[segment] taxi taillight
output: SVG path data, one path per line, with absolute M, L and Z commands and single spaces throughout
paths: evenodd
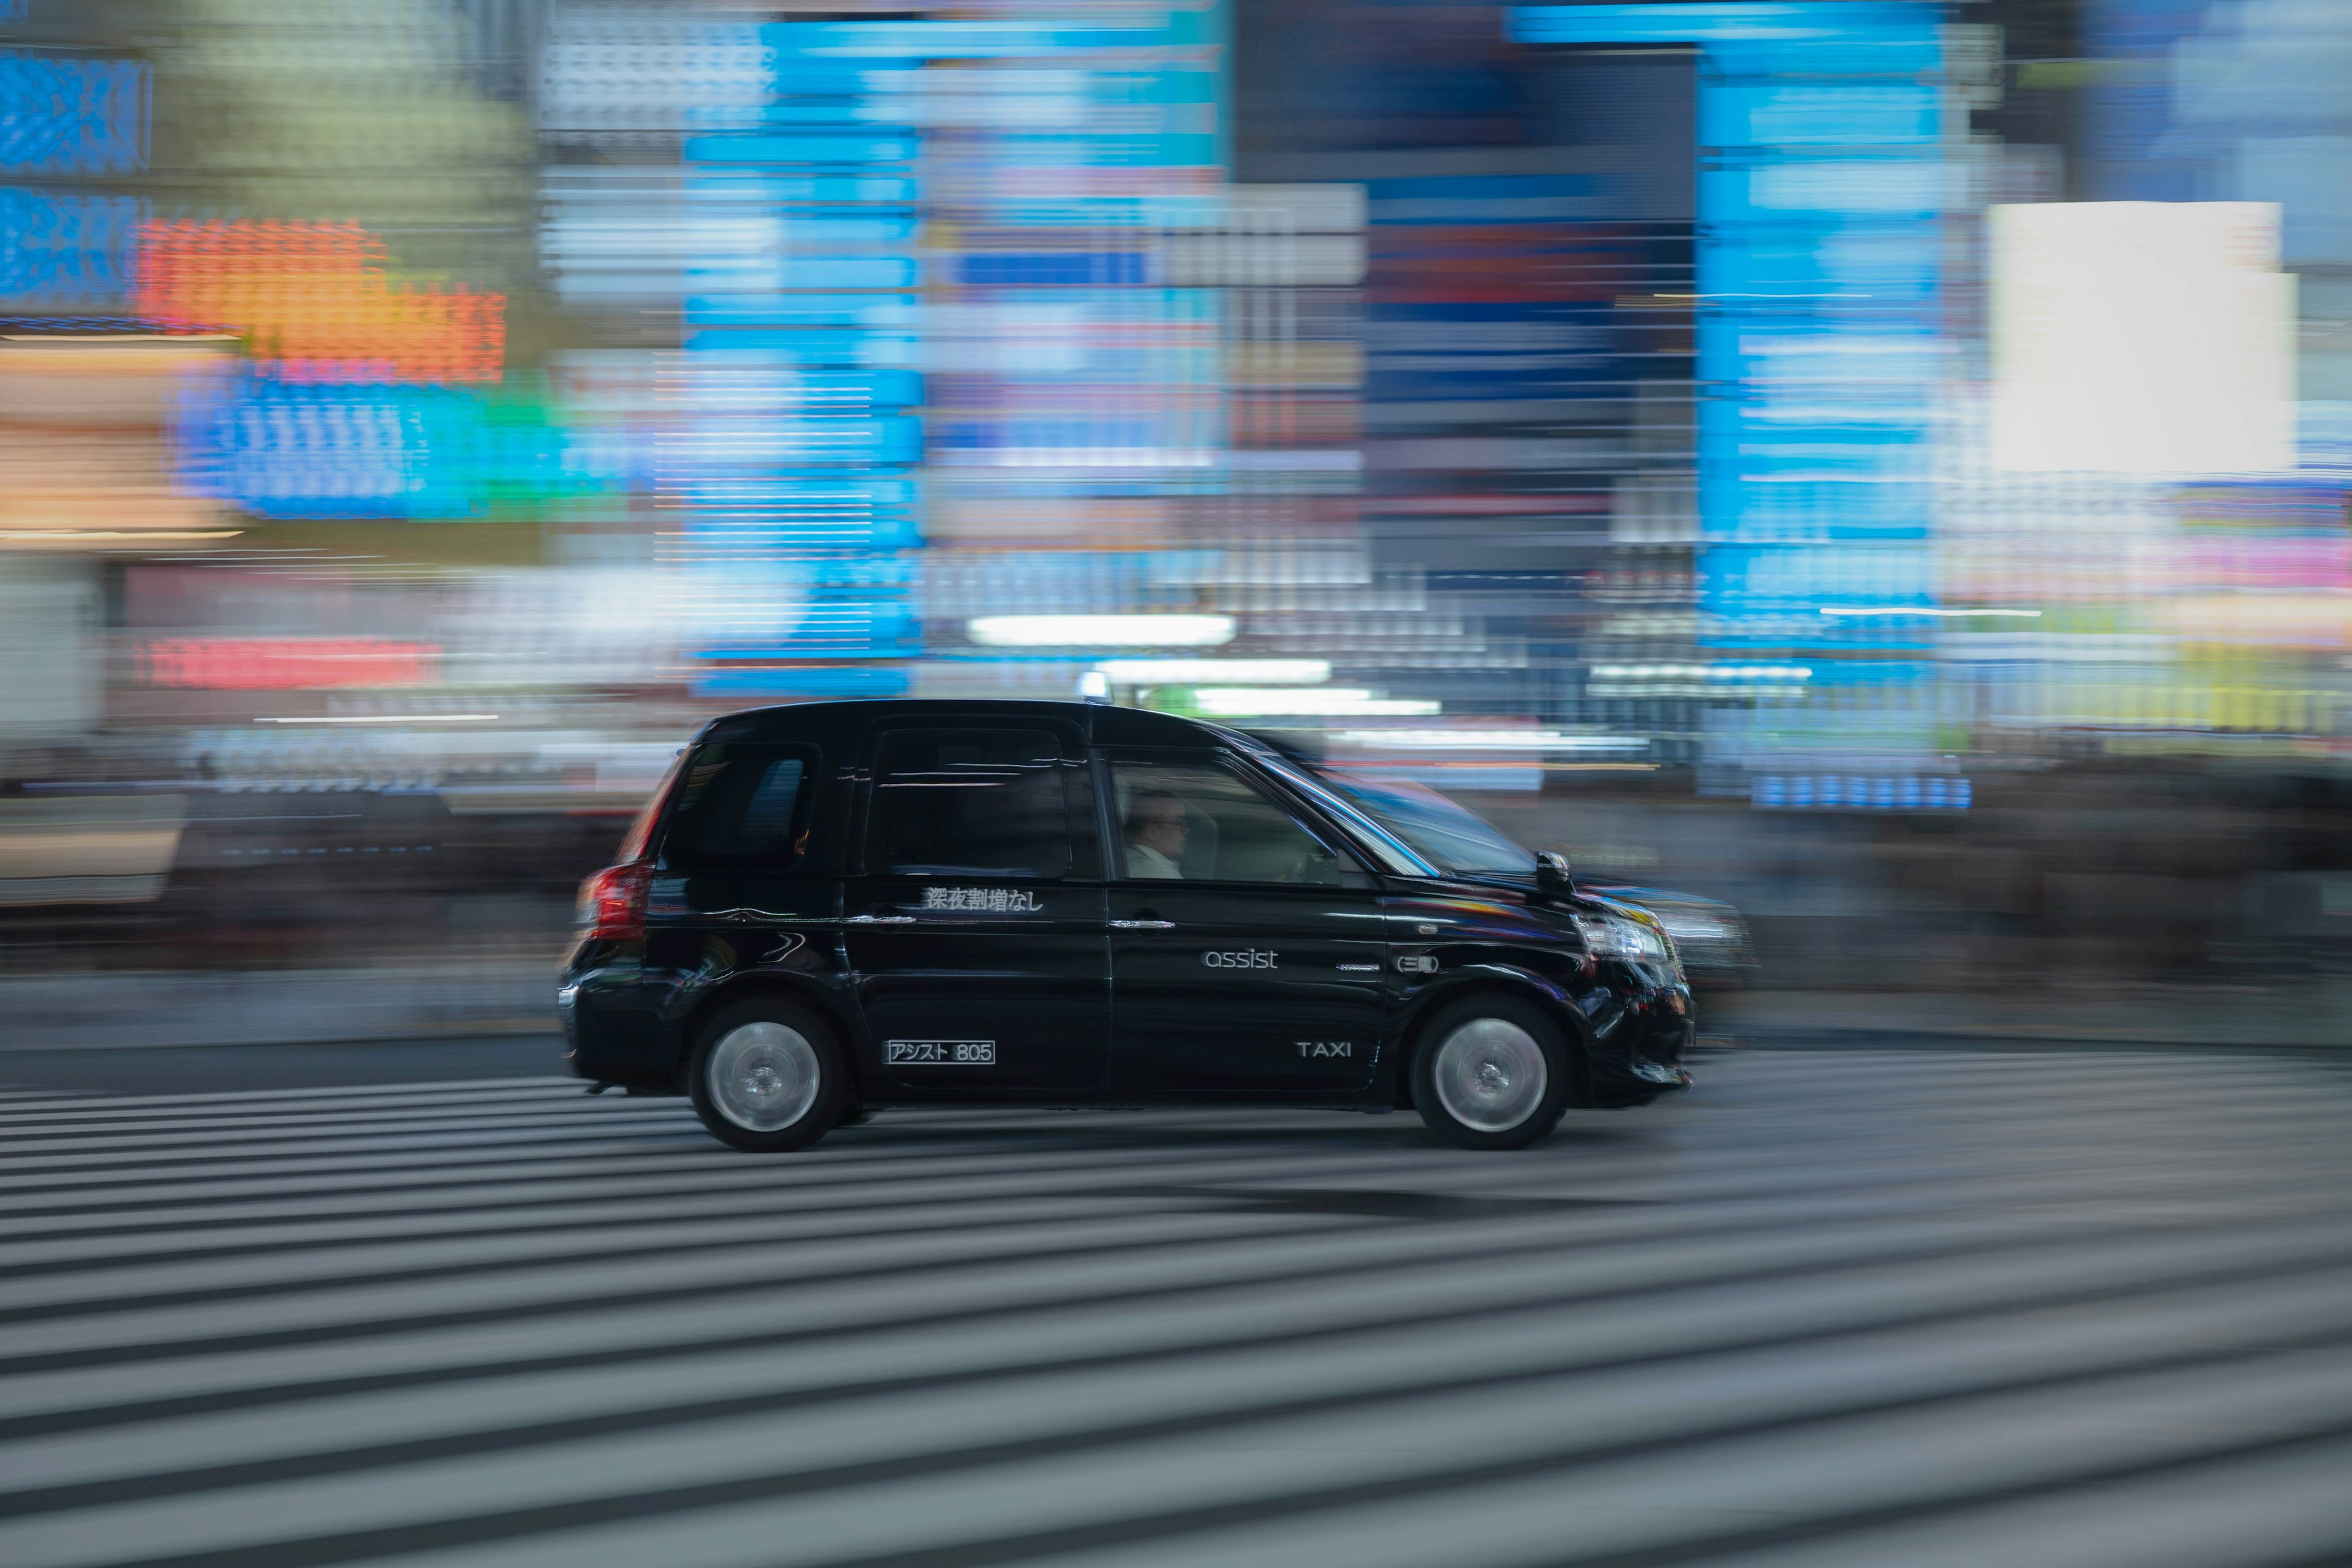
M 653 868 L 648 861 L 633 861 L 608 868 L 584 879 L 581 889 L 578 917 L 586 937 L 593 939 L 629 940 L 643 938 Z

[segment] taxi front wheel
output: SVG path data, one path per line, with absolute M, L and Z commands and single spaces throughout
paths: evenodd
M 1521 1149 L 1548 1136 L 1563 1115 L 1573 1082 L 1561 1031 L 1536 1008 L 1509 996 L 1480 996 L 1450 1005 L 1430 1020 L 1413 1060 L 1412 1100 L 1426 1125 L 1442 1139 L 1461 1147 L 1484 1150 Z
M 722 1142 L 748 1152 L 782 1152 L 808 1147 L 838 1124 L 849 1109 L 849 1085 L 845 1062 L 829 1030 L 814 1016 L 788 1004 L 755 998 L 720 1011 L 702 1030 L 689 1065 L 688 1084 L 693 1105 L 706 1128 Z

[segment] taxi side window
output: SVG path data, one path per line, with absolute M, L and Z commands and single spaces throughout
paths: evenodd
M 1188 880 L 1325 886 L 1352 885 L 1362 880 L 1356 867 L 1304 827 L 1283 806 L 1237 773 L 1213 761 L 1114 761 L 1110 765 L 1119 840 L 1118 860 L 1128 880 Z
M 868 874 L 1052 879 L 1066 876 L 1071 867 L 1069 822 L 1061 748 L 1054 735 L 1041 731 L 995 731 L 984 732 L 894 731 L 882 740 L 870 800 L 866 864 Z
M 811 783 L 816 773 L 814 755 L 807 748 L 718 742 L 700 748 L 688 761 L 680 783 L 675 822 L 667 834 L 664 859 L 671 868 L 688 871 L 742 869 L 782 870 L 794 865 L 805 851 L 810 816 Z

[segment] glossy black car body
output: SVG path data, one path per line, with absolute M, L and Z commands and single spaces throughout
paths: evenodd
M 752 996 L 773 997 L 822 1020 L 849 1061 L 859 1107 L 982 1102 L 1068 1105 L 1245 1101 L 1381 1110 L 1412 1105 L 1410 1056 L 1432 1014 L 1474 994 L 1505 994 L 1555 1023 L 1572 1065 L 1568 1105 L 1639 1106 L 1688 1082 L 1681 1063 L 1694 1029 L 1690 993 L 1664 933 L 1646 960 L 1591 951 L 1594 921 L 1654 920 L 1537 874 L 1465 878 L 1418 866 L 1309 771 L 1244 734 L 1167 715 L 1101 705 L 899 700 L 816 703 L 735 713 L 704 728 L 633 837 L 642 921 L 584 933 L 567 961 L 559 999 L 573 1072 L 641 1092 L 682 1092 L 689 1054 L 711 1018 Z M 1034 800 L 1066 802 L 1066 846 L 1034 811 L 1011 838 L 950 852 L 919 842 L 956 785 L 992 767 Z M 1136 819 L 1161 812 L 1185 778 L 1276 803 L 1300 836 L 1247 863 L 1252 833 L 1272 845 L 1286 829 L 1269 816 L 1202 818 L 1171 838 L 1181 865 L 1151 878 L 1130 873 L 1161 862 L 1135 847 Z M 736 763 L 756 763 L 767 795 L 715 807 Z M 987 866 L 1023 854 L 1039 862 L 1010 876 Z M 710 829 L 727 811 L 760 828 Z M 1223 848 L 1198 842 L 1223 820 Z

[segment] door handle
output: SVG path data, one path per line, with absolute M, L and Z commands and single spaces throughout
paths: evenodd
M 1110 928 L 1123 930 L 1162 930 L 1174 929 L 1175 923 L 1170 921 L 1152 919 L 1139 919 L 1135 920 L 1113 920 L 1108 922 Z
M 848 923 L 869 924 L 885 924 L 915 923 L 916 917 L 909 915 L 879 915 L 868 913 L 848 917 Z

